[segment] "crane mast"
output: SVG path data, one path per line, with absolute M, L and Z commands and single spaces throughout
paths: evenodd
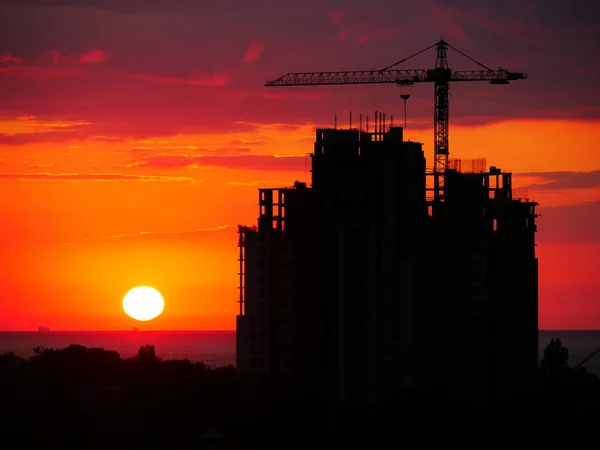
M 442 40 L 437 45 L 437 55 L 435 69 L 436 73 L 442 75 L 435 81 L 434 88 L 434 173 L 445 172 L 448 166 L 449 150 L 449 82 L 451 75 L 447 60 L 447 44 Z M 445 179 L 439 176 L 434 175 L 434 198 L 441 197 L 443 186 Z
M 416 53 L 380 70 L 360 71 L 289 73 L 266 83 L 266 87 L 289 86 L 304 86 L 358 84 L 394 84 L 402 86 L 407 86 L 422 82 L 434 82 L 434 200 L 442 202 L 444 197 L 445 173 L 448 167 L 449 149 L 449 83 L 465 81 L 487 81 L 493 84 L 509 84 L 510 81 L 526 79 L 528 74 L 516 72 L 510 72 L 504 68 L 492 69 L 477 61 L 441 39 L 440 41 Z M 428 50 L 436 46 L 437 55 L 434 69 L 422 69 L 400 70 L 391 68 Z M 453 71 L 448 67 L 447 54 L 448 47 L 480 66 L 484 70 Z

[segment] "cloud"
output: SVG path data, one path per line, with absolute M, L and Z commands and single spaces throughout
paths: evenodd
M 187 78 L 176 77 L 158 76 L 143 74 L 129 74 L 131 78 L 143 80 L 157 83 L 176 84 L 182 84 L 196 86 L 210 86 L 217 87 L 226 85 L 226 76 L 220 75 L 199 76 Z
M 252 139 L 238 138 L 236 139 L 228 140 L 224 142 L 227 145 L 233 146 L 240 145 L 261 145 L 266 144 L 266 141 L 265 141 L 261 139 Z
M 187 167 L 191 167 L 195 165 L 197 158 L 184 155 L 174 155 L 164 154 L 166 155 L 150 156 L 140 161 L 129 164 L 129 167 L 143 167 L 161 169 L 167 169 Z
M 120 242 L 124 240 L 175 240 L 179 239 L 192 240 L 200 238 L 213 237 L 229 237 L 238 230 L 236 225 L 218 225 L 218 226 L 206 228 L 199 228 L 187 230 L 167 231 L 142 231 L 135 233 L 123 233 L 115 235 L 92 238 L 87 238 L 82 242 L 103 242 L 107 243 L 114 242 Z M 77 242 L 66 242 L 67 246 L 77 244 Z
M 221 147 L 219 148 L 208 148 L 200 149 L 200 152 L 203 153 L 217 154 L 226 155 L 247 154 L 252 152 L 252 149 L 245 147 Z
M 101 136 L 92 136 L 87 138 L 90 140 L 101 142 L 112 143 L 125 142 L 125 139 L 119 137 Z
M 12 63 L 17 64 L 22 64 L 24 61 L 24 59 L 20 57 L 15 56 L 9 53 L 5 53 L 7 54 L 0 55 L 0 63 L 8 64 Z
M 538 228 L 537 238 L 541 242 L 562 242 L 595 243 L 600 242 L 600 226 L 598 226 L 598 221 L 600 217 L 600 201 L 595 201 L 591 202 L 587 202 L 576 205 L 569 205 L 549 207 L 540 207 L 539 212 L 542 216 L 537 220 Z
M 245 182 L 235 181 L 225 182 L 226 185 L 242 187 L 269 187 L 267 188 L 276 187 L 283 187 L 281 188 L 289 187 L 293 184 L 289 182 L 275 181 L 251 181 Z
M 467 39 L 467 34 L 465 29 L 465 25 L 468 17 L 464 11 L 456 7 L 450 6 L 446 6 L 430 1 L 424 2 L 426 13 L 423 22 L 425 26 L 442 31 L 445 36 L 449 39 L 464 41 Z
M 80 64 L 100 62 L 112 55 L 112 52 L 100 50 L 95 50 L 88 52 L 82 52 L 78 57 L 68 54 L 63 54 L 63 52 L 57 49 L 52 49 L 41 52 L 43 53 L 37 58 L 37 64 L 21 65 L 25 60 L 20 57 L 16 57 L 8 53 L 4 55 L 0 56 L 0 63 L 17 63 L 18 65 L 13 65 L 5 67 L 0 67 L 0 73 L 8 77 L 12 77 L 43 80 L 80 77 L 88 73 L 86 70 L 77 66 Z
M 179 235 L 187 235 L 201 233 L 220 231 L 237 228 L 236 226 L 232 225 L 220 225 L 215 227 L 205 228 L 199 228 L 190 230 L 174 231 L 159 232 L 155 231 L 144 231 L 136 233 L 130 234 L 125 233 L 117 235 L 110 236 L 106 238 L 112 240 L 116 239 L 131 238 L 154 236 Z
M 264 129 L 274 129 L 282 131 L 296 131 L 300 129 L 303 125 L 296 123 L 268 123 L 258 124 L 258 123 L 253 126 Z
M 181 155 L 164 155 L 152 156 L 130 164 L 129 167 L 143 167 L 159 169 L 169 169 L 183 167 L 192 167 L 211 166 L 229 169 L 262 170 L 291 171 L 296 171 L 303 170 L 306 163 L 306 156 L 249 155 L 196 155 L 192 156 L 179 154 Z
M 113 55 L 112 52 L 105 51 L 101 50 L 93 50 L 93 51 L 81 53 L 79 59 L 80 62 L 85 63 L 92 63 L 101 62 Z
M 0 145 L 24 145 L 32 143 L 49 142 L 65 142 L 83 136 L 83 130 L 74 130 L 69 132 L 55 131 L 48 132 L 28 133 L 0 134 Z
M 402 111 L 396 86 L 374 86 L 363 89 L 350 86 L 266 89 L 263 82 L 289 72 L 377 69 L 412 54 L 443 38 L 490 67 L 502 66 L 531 73 L 529 80 L 497 88 L 485 83 L 457 83 L 452 86 L 452 123 L 465 123 L 487 124 L 503 119 L 552 117 L 573 119 L 600 118 L 600 91 L 597 85 L 599 63 L 580 42 L 597 42 L 600 36 L 596 22 L 600 5 L 589 1 L 584 9 L 558 2 L 550 8 L 540 0 L 526 3 L 514 0 L 500 2 L 467 0 L 459 2 L 423 1 L 407 7 L 406 2 L 339 0 L 291 2 L 274 2 L 270 0 L 218 2 L 139 0 L 96 0 L 82 1 L 4 0 L 0 17 L 0 29 L 11 31 L 3 36 L 3 48 L 24 59 L 27 66 L 48 48 L 57 49 L 43 62 L 48 66 L 0 72 L 3 84 L 0 114 L 64 117 L 84 117 L 98 126 L 97 135 L 143 136 L 189 132 L 192 127 L 222 128 L 235 121 L 273 122 L 330 122 L 335 113 L 381 110 L 401 117 Z M 411 91 L 410 115 L 414 120 L 432 120 L 431 86 L 424 82 Z M 109 69 L 103 64 L 80 64 L 81 54 L 107 48 L 114 52 Z M 429 68 L 435 65 L 434 48 L 400 66 L 404 68 Z M 450 50 L 447 61 L 454 70 L 478 69 L 475 64 Z M 244 64 L 258 53 L 258 44 L 267 48 L 254 63 Z M 18 65 L 5 63 L 2 70 Z
M 45 122 L 37 121 L 35 117 L 25 117 L 17 119 L 28 122 L 27 129 L 31 129 L 33 132 L 11 133 L 4 133 L 0 134 L 0 145 L 22 145 L 31 143 L 48 142 L 65 142 L 71 140 L 85 137 L 85 128 L 91 124 L 85 121 L 73 122 L 69 123 L 63 122 Z
M 582 172 L 559 171 L 553 172 L 540 172 L 524 173 L 518 174 L 519 176 L 536 178 L 538 182 L 523 187 L 532 190 L 541 190 L 550 191 L 568 189 L 584 189 L 600 187 L 600 170 L 594 170 L 596 171 Z
M 193 145 L 180 145 L 164 146 L 164 145 L 159 147 L 160 150 L 193 150 L 198 152 L 202 154 L 208 153 L 213 154 L 230 154 L 249 153 L 253 150 L 247 147 L 228 147 L 206 148 L 201 148 L 197 146 Z M 171 156 L 172 154 L 168 153 L 164 153 L 160 156 L 164 155 Z
M 54 49 L 44 51 L 40 57 L 40 62 L 50 62 L 56 65 L 61 65 L 70 62 L 71 57 L 67 55 L 63 55 L 61 51 Z
M 254 40 L 250 40 L 246 51 L 243 60 L 244 63 L 251 63 L 257 60 L 261 55 L 265 49 L 265 45 Z
M 4 74 L 8 77 L 15 77 L 19 78 L 45 80 L 54 79 L 79 77 L 85 75 L 86 71 L 80 68 L 66 67 L 55 68 L 35 66 L 12 66 L 8 67 L 0 67 L 0 75 Z
M 188 182 L 194 183 L 200 181 L 187 177 L 176 177 L 148 175 L 108 173 L 90 173 L 86 174 L 74 173 L 32 173 L 4 174 L 0 173 L 0 179 L 7 179 L 23 181 L 72 181 L 76 182 L 83 181 L 147 181 L 151 182 L 156 181 L 165 181 Z
M 338 43 L 351 42 L 360 45 L 373 40 L 383 41 L 388 40 L 397 34 L 397 30 L 385 24 L 385 17 L 390 9 L 379 5 L 362 5 L 358 8 L 356 5 L 346 4 L 344 9 L 333 9 L 329 10 L 328 15 L 337 32 L 335 39 Z
M 300 99 L 304 100 L 313 99 L 323 99 L 328 97 L 328 93 L 323 91 L 320 92 L 316 91 L 308 92 L 304 91 L 300 92 L 296 91 L 289 91 L 291 90 L 283 91 L 269 90 L 261 93 L 262 97 L 266 99 L 273 100 L 277 100 Z

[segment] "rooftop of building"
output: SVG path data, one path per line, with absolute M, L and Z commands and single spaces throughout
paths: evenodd
M 349 122 L 347 128 L 342 127 L 338 127 L 337 115 L 335 115 L 333 127 L 324 127 L 316 129 L 316 134 L 317 140 L 334 138 L 339 139 L 355 141 L 387 141 L 386 137 L 397 137 L 401 138 L 393 141 L 410 142 L 414 141 L 404 139 L 404 133 L 406 127 L 394 125 L 394 116 L 390 115 L 388 120 L 385 113 L 376 110 L 374 115 L 375 119 L 370 121 L 368 115 L 358 114 L 358 123 L 354 122 L 352 112 L 349 113 Z

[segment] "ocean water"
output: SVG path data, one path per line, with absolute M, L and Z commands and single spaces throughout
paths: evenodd
M 115 350 L 124 358 L 135 356 L 141 346 L 148 344 L 155 346 L 156 355 L 164 359 L 188 359 L 193 362 L 203 362 L 211 366 L 235 365 L 235 331 L 107 331 L 69 332 L 51 331 L 49 332 L 0 332 L 0 353 L 12 351 L 17 355 L 28 358 L 33 355 L 34 348 L 41 345 L 51 348 L 59 349 L 67 347 L 72 344 Z
M 52 348 L 64 348 L 72 344 L 77 344 L 89 347 L 97 347 L 117 351 L 122 357 L 127 358 L 135 355 L 141 346 L 148 344 L 154 345 L 158 356 L 164 359 L 188 359 L 194 362 L 203 362 L 212 366 L 235 365 L 235 331 L 158 331 L 62 332 L 0 332 L 0 353 L 11 351 L 20 356 L 28 358 L 33 355 L 33 349 L 40 345 Z M 540 358 L 544 349 L 552 338 L 559 338 L 570 351 L 569 361 L 572 366 L 577 364 L 600 347 L 600 330 L 588 331 L 539 331 L 539 346 Z M 585 364 L 589 371 L 600 375 L 600 353 Z

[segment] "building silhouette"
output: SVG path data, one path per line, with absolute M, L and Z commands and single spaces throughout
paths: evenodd
M 240 372 L 292 380 L 316 395 L 338 400 L 378 401 L 402 392 L 407 388 L 438 388 L 450 393 L 484 395 L 521 383 L 537 369 L 537 260 L 535 256 L 535 202 L 513 198 L 512 175 L 478 161 L 467 170 L 465 161 L 453 160 L 443 175 L 427 172 L 422 144 L 404 140 L 402 127 L 388 127 L 381 118 L 372 132 L 355 129 L 317 129 L 312 162 L 312 187 L 298 181 L 290 188 L 259 189 L 259 226 L 239 226 L 240 295 L 237 322 L 237 367 Z M 426 177 L 436 178 L 443 195 L 436 201 Z

